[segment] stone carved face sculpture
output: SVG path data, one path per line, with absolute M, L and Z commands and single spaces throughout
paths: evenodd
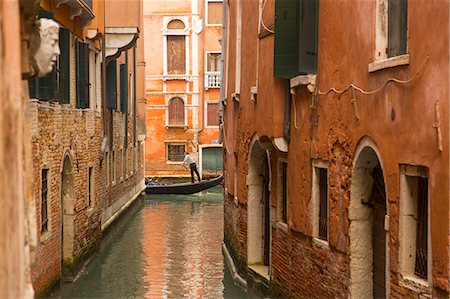
M 55 21 L 48 19 L 42 18 L 37 21 L 37 25 L 39 29 L 40 45 L 36 52 L 34 57 L 37 68 L 37 75 L 41 77 L 51 72 L 54 64 L 58 57 L 60 53 L 59 42 L 58 44 L 59 36 L 59 25 Z

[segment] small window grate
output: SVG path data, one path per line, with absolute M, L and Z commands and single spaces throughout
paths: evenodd
M 44 169 L 42 170 L 41 191 L 41 232 L 45 232 L 48 231 L 48 209 L 47 205 L 48 189 L 48 169 Z
M 427 234 L 428 224 L 427 226 L 428 219 L 427 215 L 428 211 L 428 180 L 425 178 L 419 178 L 418 185 L 418 209 L 417 230 L 416 249 L 415 272 L 416 275 L 422 278 L 427 278 L 427 267 L 428 263 L 427 252 L 427 240 L 428 242 Z

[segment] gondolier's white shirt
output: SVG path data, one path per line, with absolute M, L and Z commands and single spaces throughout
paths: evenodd
M 186 155 L 183 161 L 183 164 L 187 162 L 188 164 L 192 164 L 195 163 L 195 162 L 192 157 L 188 154 L 189 155 Z

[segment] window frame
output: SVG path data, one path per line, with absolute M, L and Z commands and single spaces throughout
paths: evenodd
M 368 68 L 369 73 L 388 68 L 405 65 L 409 65 L 410 61 L 410 55 L 408 51 L 408 40 L 409 32 L 408 19 L 409 21 L 408 12 L 408 0 L 406 0 L 406 19 L 405 46 L 406 48 L 405 53 L 390 57 L 388 56 L 389 36 L 389 13 L 388 8 L 390 0 L 376 0 L 375 13 L 375 44 L 373 62 L 369 63 Z
M 277 210 L 276 214 L 277 226 L 287 232 L 288 228 L 288 219 L 289 215 L 288 210 L 289 199 L 288 195 L 287 172 L 288 167 L 287 158 L 283 158 L 279 157 L 277 163 Z M 283 165 L 286 165 L 286 189 L 284 189 L 283 170 Z M 284 206 L 283 199 L 284 194 L 286 198 L 286 202 Z M 283 210 L 285 210 L 285 219 L 283 219 Z
M 220 2 L 223 6 L 223 1 L 221 0 L 206 0 L 205 3 L 205 22 L 206 26 L 222 26 L 222 23 L 209 23 L 209 11 L 208 4 L 211 2 L 216 2 L 214 3 Z M 223 19 L 223 16 L 222 17 Z
M 163 43 L 163 78 L 185 79 L 189 76 L 190 70 L 190 53 L 189 40 L 190 28 L 188 27 L 189 21 L 188 17 L 184 16 L 164 16 L 163 19 L 162 33 Z M 185 70 L 184 74 L 168 74 L 168 49 L 167 44 L 168 40 L 168 36 L 172 36 L 174 35 L 180 35 L 185 36 Z M 176 20 L 182 21 L 186 28 L 180 29 L 169 29 L 168 26 L 169 22 Z
M 184 152 L 188 151 L 187 150 L 187 142 L 177 141 L 169 141 L 165 142 L 165 149 L 166 151 L 165 156 L 166 160 L 166 164 L 182 164 L 182 163 L 184 159 L 184 155 L 183 154 L 183 159 L 180 161 L 175 161 L 169 160 L 169 146 L 183 146 L 184 148 Z
M 431 215 L 430 212 L 430 184 L 429 169 L 423 166 L 400 164 L 400 178 L 399 187 L 400 191 L 399 202 L 399 271 L 402 275 L 402 284 L 409 289 L 427 294 L 431 294 L 431 289 L 433 277 L 432 268 Z M 427 274 L 427 278 L 419 277 L 415 272 L 416 263 L 415 259 L 417 250 L 417 240 L 418 230 L 417 226 L 419 209 L 419 193 L 418 195 L 419 182 L 422 178 L 427 180 Z M 412 230 L 412 224 L 414 227 Z
M 187 105 L 187 99 L 182 95 L 173 95 L 166 97 L 166 116 L 165 127 L 168 128 L 187 128 L 188 124 L 187 119 L 188 112 Z M 170 105 L 171 101 L 176 98 L 178 98 L 182 100 L 184 107 L 184 113 L 183 117 L 184 119 L 184 123 L 182 124 L 170 124 L 169 113 Z
M 204 105 L 204 109 L 205 113 L 204 114 L 205 128 L 210 128 L 215 129 L 219 128 L 219 119 L 220 115 L 219 111 L 220 101 L 218 100 L 205 100 Z M 217 125 L 209 125 L 208 120 L 208 105 L 210 105 L 213 104 L 217 105 L 218 115 L 217 121 Z
M 319 160 L 313 160 L 312 165 L 312 176 L 311 205 L 312 233 L 313 241 L 317 244 L 329 248 L 329 231 L 330 225 L 329 220 L 330 205 L 329 182 L 329 164 L 327 161 Z M 326 184 L 327 191 L 327 195 L 326 199 L 327 205 L 326 209 L 327 233 L 326 239 L 321 238 L 319 230 L 320 228 L 321 195 L 320 191 L 321 187 L 320 172 L 321 170 L 325 170 L 327 179 Z
M 50 172 L 49 167 L 43 166 L 45 167 L 41 168 L 40 175 L 40 230 L 41 236 L 49 232 L 50 232 L 50 228 L 49 205 L 49 184 Z M 44 227 L 43 212 L 44 198 L 44 171 L 46 174 L 45 179 L 46 183 L 45 194 L 45 217 L 46 215 L 45 224 L 45 230 Z

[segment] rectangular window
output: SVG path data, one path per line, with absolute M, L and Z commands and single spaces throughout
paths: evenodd
M 319 172 L 319 184 L 320 188 L 319 193 L 320 198 L 319 221 L 319 238 L 323 240 L 327 240 L 328 234 L 327 224 L 328 220 L 328 186 L 327 169 L 322 168 L 318 168 Z
M 291 78 L 303 74 L 313 74 L 317 73 L 318 34 L 319 0 L 300 0 L 296 1 L 288 0 L 277 0 L 275 3 L 275 29 L 274 52 L 274 77 L 279 78 Z
M 89 77 L 89 44 L 77 41 L 76 44 L 76 100 L 76 108 L 84 109 L 85 108 L 89 108 L 89 92 L 90 88 Z
M 414 273 L 418 276 L 422 278 L 427 279 L 428 257 L 428 249 L 427 251 L 428 243 L 427 245 L 428 239 L 427 235 L 428 229 L 428 180 L 425 178 L 418 178 L 418 192 L 417 209 L 418 213 L 417 222 L 417 229 L 416 250 L 415 269 Z
M 184 159 L 185 145 L 183 144 L 168 144 L 167 147 L 167 160 L 171 162 L 182 162 Z
M 282 191 L 281 198 L 281 203 L 280 207 L 281 211 L 281 220 L 283 223 L 287 223 L 287 163 L 281 163 L 281 193 Z
M 106 102 L 107 108 L 113 109 L 117 109 L 117 61 L 114 59 L 107 64 L 106 77 L 106 94 L 107 100 Z
M 128 64 L 126 63 L 124 64 L 120 64 L 120 109 L 121 111 L 126 113 L 128 110 Z
M 219 103 L 206 103 L 207 107 L 207 114 L 206 112 L 207 120 L 207 126 L 219 126 Z
M 393 57 L 408 53 L 407 52 L 407 12 L 408 4 L 407 0 L 388 0 L 388 42 L 387 53 L 388 57 Z
M 108 151 L 106 154 L 106 185 L 108 186 L 110 183 L 110 155 Z
M 222 1 L 220 0 L 219 1 L 215 0 L 208 0 L 207 5 L 207 24 L 210 25 L 221 25 L 222 23 Z
M 324 161 L 317 160 L 313 162 L 312 187 L 312 199 L 311 204 L 312 212 L 311 210 L 312 220 L 312 233 L 314 238 L 326 241 L 328 241 L 328 163 Z
M 116 152 L 112 151 L 111 156 L 111 178 L 113 183 L 115 183 L 116 180 L 114 179 L 116 178 L 115 173 L 115 153 Z
M 167 35 L 167 66 L 168 74 L 186 74 L 186 57 L 185 51 L 186 53 L 185 36 L 183 35 Z
M 87 203 L 88 207 L 91 207 L 93 202 L 93 198 L 95 197 L 94 190 L 94 176 L 93 167 L 89 167 L 88 172 L 88 199 Z
M 411 278 L 419 278 L 428 282 L 429 266 L 429 260 L 428 255 L 430 251 L 428 246 L 429 240 L 428 236 L 429 224 L 428 226 L 429 219 L 428 215 L 429 211 L 429 195 L 428 168 L 422 166 L 404 165 L 400 165 L 400 196 L 399 200 L 400 206 L 400 225 L 399 230 L 400 244 L 399 248 L 400 270 L 405 280 Z
M 42 169 L 41 174 L 41 232 L 45 232 L 48 231 L 48 173 L 49 169 Z

